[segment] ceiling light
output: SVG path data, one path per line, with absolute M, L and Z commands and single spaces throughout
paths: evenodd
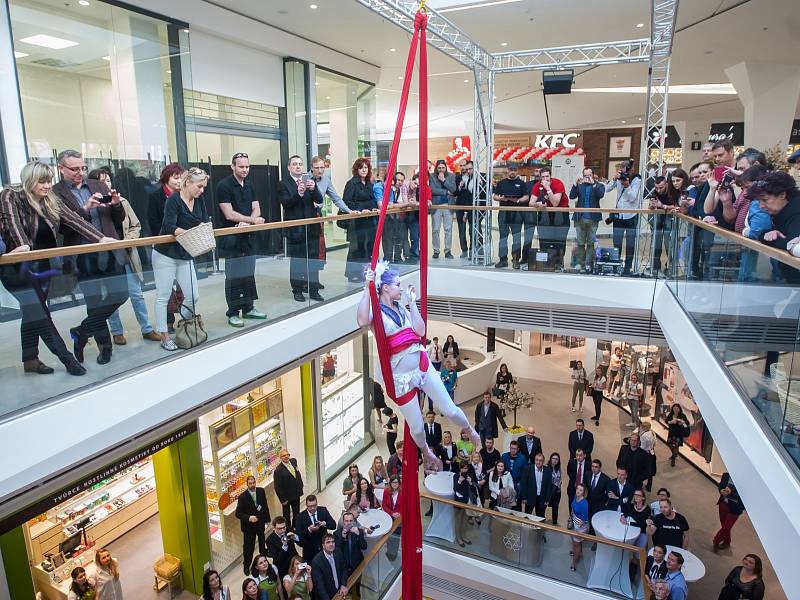
M 469 79 L 464 79 L 464 83 L 469 83 Z
M 319 86 L 319 82 L 315 82 L 314 86 L 315 84 L 315 86 Z
M 87 0 L 78 0 L 78 4 L 85 7 L 90 5 L 90 2 Z
M 398 80 L 402 80 L 403 78 L 403 76 L 398 76 Z
M 621 123 L 624 124 L 627 122 L 625 120 L 621 120 Z
M 639 23 L 635 26 L 638 28 L 642 28 L 644 27 L 644 23 Z
M 508 43 L 506 42 L 501 42 L 501 46 L 504 47 L 508 46 Z
M 78 45 L 79 43 L 68 40 L 44 34 L 35 35 L 20 39 L 20 42 L 56 50 L 64 49 L 70 47 Z
M 319 7 L 315 4 L 310 4 L 309 7 L 310 9 L 315 10 Z
M 396 48 L 390 48 L 389 51 L 391 52 L 395 52 L 396 50 Z
M 14 51 L 14 57 L 17 58 L 23 58 L 29 56 L 29 54 L 27 53 L 16 51 Z
M 451 8 L 441 9 L 437 12 L 442 13 L 461 11 L 469 10 L 473 9 L 505 4 L 520 2 L 522 0 L 491 0 L 493 1 L 480 2 L 464 6 L 453 7 Z
M 331 98 L 331 96 L 326 96 L 326 100 L 330 100 Z
M 187 34 L 191 31 L 187 28 L 182 30 L 184 32 L 182 33 L 187 33 Z
M 168 74 L 170 74 L 173 72 L 170 70 L 166 70 L 167 75 Z
M 106 56 L 101 57 L 102 60 L 109 61 L 111 60 L 110 56 L 106 55 Z

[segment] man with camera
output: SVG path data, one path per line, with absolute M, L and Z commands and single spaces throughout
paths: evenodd
M 344 560 L 344 567 L 345 579 L 349 578 L 350 576 L 361 563 L 364 557 L 363 553 L 367 546 L 364 529 L 358 527 L 353 514 L 348 511 L 343 514 L 341 527 L 335 532 L 336 548 L 342 553 Z
M 729 140 L 724 140 L 714 144 L 712 150 L 715 166 L 706 176 L 709 191 L 705 197 L 703 209 L 706 215 L 703 219 L 707 223 L 715 224 L 730 230 L 735 230 L 735 216 L 736 212 L 732 207 L 741 190 L 735 183 L 737 173 L 734 169 L 735 160 L 733 143 Z M 734 220 L 729 220 L 724 217 L 726 213 L 734 216 Z
M 499 231 L 499 260 L 494 266 L 498 268 L 504 268 L 508 266 L 508 235 L 512 234 L 512 265 L 515 270 L 520 268 L 521 241 L 520 240 L 522 222 L 526 225 L 525 235 L 532 240 L 535 223 L 535 213 L 519 213 L 515 211 L 507 211 L 499 211 L 498 217 Z M 508 176 L 496 184 L 492 198 L 502 207 L 518 207 L 527 206 L 529 202 L 529 196 L 526 183 L 518 175 L 518 163 L 507 163 L 507 170 Z
M 616 176 L 606 184 L 606 192 L 617 191 L 616 205 L 617 212 L 612 213 L 605 222 L 613 225 L 613 243 L 622 258 L 622 252 L 623 238 L 625 243 L 625 258 L 623 275 L 631 275 L 636 238 L 638 230 L 639 214 L 621 211 L 625 209 L 640 209 L 640 201 L 639 197 L 642 180 L 638 174 L 631 174 L 634 162 L 631 158 L 628 162 L 618 164 Z
M 271 557 L 278 570 L 281 580 L 288 573 L 292 557 L 298 553 L 295 544 L 300 542 L 299 536 L 295 533 L 288 530 L 287 522 L 285 518 L 281 516 L 277 516 L 272 521 L 273 532 L 266 539 L 267 556 Z
M 601 213 L 576 212 L 573 217 L 576 233 L 575 265 L 579 270 L 582 266 L 588 274 L 592 271 L 594 260 L 594 239 L 601 217 Z M 576 200 L 575 208 L 600 208 L 600 199 L 605 195 L 605 186 L 595 180 L 592 168 L 586 167 L 571 189 L 568 198 Z
M 661 269 L 661 255 L 666 237 L 667 254 L 668 258 L 670 257 L 672 233 L 672 220 L 667 220 L 666 215 L 662 214 L 660 215 L 654 215 L 654 227 L 655 237 L 652 270 L 654 274 Z M 674 201 L 669 193 L 668 184 L 666 177 L 660 176 L 653 177 L 653 188 L 648 195 L 649 204 L 649 208 L 655 210 L 674 206 Z

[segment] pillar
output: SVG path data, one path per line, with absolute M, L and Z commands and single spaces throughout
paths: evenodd
M 204 571 L 210 567 L 211 552 L 206 503 L 204 475 L 199 435 L 196 431 L 153 455 L 153 461 L 164 552 L 181 559 L 184 588 L 197 595 L 202 594 L 202 582 Z
M 0 536 L 0 554 L 5 575 L 5 581 L 10 598 L 14 600 L 32 600 L 35 596 L 33 583 L 24 534 L 21 526 L 16 528 Z M 0 590 L 0 597 L 4 596 L 4 590 Z
M 355 81 L 338 85 L 331 90 L 331 105 L 339 107 L 329 110 L 328 115 L 330 130 L 331 174 L 332 180 L 337 190 L 343 189 L 345 184 L 352 176 L 352 166 L 358 155 L 358 129 L 356 103 L 356 97 L 353 92 L 357 93 Z M 377 169 L 377 165 L 373 165 L 373 170 Z
M 586 338 L 585 340 L 583 364 L 588 376 L 590 380 L 593 378 L 593 372 L 597 365 L 597 338 Z
M 745 61 L 725 69 L 726 75 L 735 88 L 744 107 L 745 119 L 745 145 L 763 150 L 773 147 L 778 144 L 783 148 L 787 145 L 796 109 L 800 87 L 800 65 L 755 61 Z
M 320 464 L 316 452 L 315 420 L 314 416 L 315 392 L 314 378 L 316 361 L 303 364 L 299 367 L 300 373 L 301 397 L 303 419 L 302 420 L 302 431 L 304 442 L 306 491 L 310 491 L 321 486 L 321 479 L 319 471 Z M 290 434 L 294 432 L 287 432 L 287 438 Z M 371 407 L 370 402 L 364 403 Z
M 702 160 L 702 145 L 707 142 L 711 126 L 711 121 L 707 120 L 686 120 L 672 123 L 675 127 L 682 140 L 682 164 L 687 173 L 692 165 Z M 695 151 L 691 150 L 691 146 L 692 142 L 700 142 L 700 149 Z
M 523 353 L 529 356 L 535 356 L 542 353 L 542 336 L 541 332 L 533 332 L 523 331 L 521 336 L 522 340 L 522 349 Z

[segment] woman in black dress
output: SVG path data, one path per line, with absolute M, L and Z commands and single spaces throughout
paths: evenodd
M 513 375 L 508 369 L 506 363 L 502 363 L 500 366 L 499 371 L 496 377 L 496 384 L 494 392 L 496 397 L 501 398 L 503 397 L 513 383 Z
M 362 279 L 363 265 L 370 262 L 376 231 L 377 221 L 375 217 L 365 217 L 351 220 L 348 235 L 349 247 L 345 275 L 350 282 L 356 282 Z M 346 183 L 342 198 L 348 208 L 354 213 L 376 210 L 377 206 L 373 193 L 373 185 L 371 179 L 371 164 L 367 158 L 358 158 L 352 166 L 352 178 Z
M 689 428 L 689 422 L 682 408 L 678 403 L 674 403 L 670 408 L 666 421 L 668 428 L 668 445 L 671 451 L 670 463 L 674 468 L 680 445 L 682 446 L 685 438 L 688 434 Z
M 458 343 L 454 339 L 454 335 L 448 335 L 445 343 L 443 347 L 443 352 L 444 356 L 448 356 L 450 352 L 456 360 L 459 358 L 459 350 Z
M 763 600 L 765 596 L 765 586 L 762 577 L 762 561 L 757 555 L 747 554 L 743 559 L 741 566 L 735 567 L 725 579 L 725 584 L 719 595 L 718 600 L 737 600 L 741 599 L 752 600 Z
M 398 418 L 391 408 L 387 407 L 383 409 L 383 414 L 389 418 L 383 425 L 383 429 L 386 435 L 387 445 L 391 456 L 392 455 L 396 454 L 396 448 L 395 443 L 397 439 L 398 431 Z

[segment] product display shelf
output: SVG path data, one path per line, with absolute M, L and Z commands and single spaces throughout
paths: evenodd
M 361 379 L 362 374 L 358 372 L 348 372 L 336 377 L 321 387 L 321 395 L 323 399 L 329 397 L 355 381 Z

